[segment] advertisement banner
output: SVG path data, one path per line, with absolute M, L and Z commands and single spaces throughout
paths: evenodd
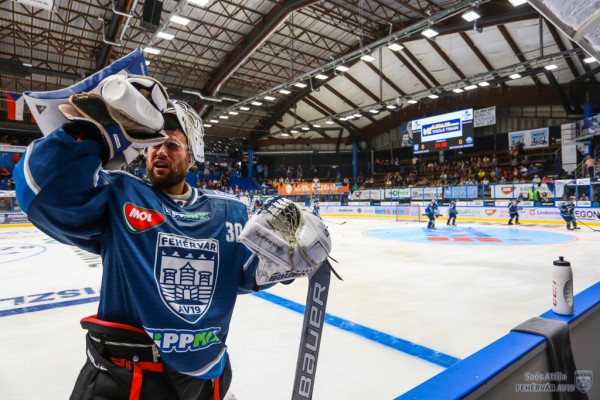
M 531 183 L 521 183 L 517 184 L 496 184 L 491 187 L 493 199 L 511 199 L 515 198 L 529 199 L 529 193 L 533 186 Z M 564 185 L 558 185 L 554 188 L 550 187 L 546 182 L 535 186 L 535 187 L 539 193 L 540 201 L 554 197 L 554 189 L 556 189 L 556 197 L 559 198 L 563 196 L 564 190 Z
M 312 182 L 295 183 L 295 184 L 288 183 L 280 184 L 278 187 L 278 194 L 282 196 L 305 195 L 309 195 L 315 192 L 312 186 Z M 320 187 L 316 191 L 316 193 L 324 195 L 331 194 L 343 194 L 349 192 L 349 185 L 341 186 L 333 182 L 320 182 Z
M 410 188 L 396 188 L 392 189 L 385 189 L 384 192 L 384 198 L 387 199 L 406 199 L 410 198 Z
M 380 189 L 366 189 L 364 190 L 356 190 L 353 192 L 348 196 L 349 200 L 381 200 L 382 198 L 382 194 Z
M 443 193 L 443 197 L 447 199 L 458 198 L 468 198 L 472 199 L 478 197 L 478 186 L 451 186 L 449 187 L 445 187 Z
M 4 212 L 0 213 L 0 224 L 22 224 L 29 223 L 29 221 L 26 214 L 22 212 Z
M 22 153 L 26 151 L 27 147 L 25 146 L 12 145 L 8 145 L 4 144 L 5 145 L 0 145 L 0 152 L 7 152 Z
M 496 125 L 496 106 L 486 108 L 474 110 L 474 127 L 480 127 L 490 125 Z
M 409 188 L 410 194 L 411 199 L 416 200 L 428 199 L 429 200 L 434 199 L 438 199 L 442 197 L 442 187 L 428 187 L 422 188 Z
M 513 148 L 517 142 L 523 143 L 525 149 L 545 147 L 549 146 L 549 127 L 522 131 L 508 132 L 509 140 L 509 148 Z

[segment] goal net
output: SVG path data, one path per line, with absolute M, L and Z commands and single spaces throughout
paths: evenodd
M 417 204 L 397 204 L 395 213 L 396 217 L 396 221 L 406 221 L 421 222 L 425 220 L 421 212 L 421 205 Z

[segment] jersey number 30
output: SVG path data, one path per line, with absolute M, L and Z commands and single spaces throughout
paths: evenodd
M 226 225 L 227 231 L 226 240 L 229 242 L 239 242 L 238 238 L 242 230 L 242 224 L 238 223 L 236 223 L 226 222 L 225 227 Z

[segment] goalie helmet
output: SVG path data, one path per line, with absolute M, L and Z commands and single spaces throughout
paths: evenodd
M 179 129 L 183 131 L 186 136 L 188 143 L 188 148 L 191 159 L 190 167 L 195 161 L 200 162 L 204 162 L 204 140 L 203 142 L 204 132 L 201 118 L 195 110 L 188 104 L 179 100 L 170 100 L 169 106 L 163 114 L 165 121 L 165 125 L 164 129 L 168 130 Z

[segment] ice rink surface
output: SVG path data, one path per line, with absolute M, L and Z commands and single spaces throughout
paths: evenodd
M 575 294 L 599 281 L 598 263 L 600 234 L 582 225 L 581 230 L 569 231 L 563 226 L 480 224 L 458 221 L 458 227 L 445 227 L 445 220 L 438 220 L 438 231 L 424 230 L 425 223 L 399 222 L 391 220 L 325 218 L 333 239 L 332 264 L 344 280 L 339 282 L 333 275 L 327 309 L 328 317 L 323 334 L 313 398 L 317 400 L 391 400 L 506 334 L 516 325 L 551 308 L 551 273 L 553 260 L 563 255 L 573 266 Z M 84 360 L 84 332 L 78 323 L 81 318 L 95 313 L 101 277 L 99 258 L 56 242 L 32 227 L 0 228 L 0 340 L 1 346 L 0 381 L 0 400 L 67 400 Z M 233 370 L 232 392 L 241 400 L 283 400 L 291 397 L 302 318 L 296 306 L 305 302 L 307 286 L 306 280 L 298 280 L 289 286 L 279 285 L 262 294 L 239 296 L 228 341 Z

